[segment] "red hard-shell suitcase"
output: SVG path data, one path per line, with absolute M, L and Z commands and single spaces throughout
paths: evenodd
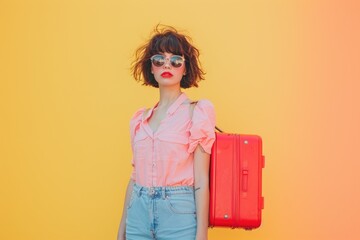
M 265 163 L 262 153 L 262 141 L 260 137 L 255 135 L 227 134 L 225 133 L 216 133 L 216 139 L 212 149 L 210 167 L 210 190 L 209 227 L 225 227 L 251 229 L 261 226 L 261 212 L 264 207 L 264 199 L 262 196 L 262 169 Z

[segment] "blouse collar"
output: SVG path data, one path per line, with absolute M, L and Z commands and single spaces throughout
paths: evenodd
M 168 108 L 167 113 L 169 115 L 171 115 L 176 112 L 176 111 L 182 103 L 183 103 L 188 99 L 187 95 L 184 92 L 179 95 L 179 96 L 172 105 Z M 147 113 L 144 119 L 144 121 L 148 119 L 151 115 L 154 110 L 158 105 L 158 102 L 154 107 L 149 110 L 151 111 L 147 111 Z

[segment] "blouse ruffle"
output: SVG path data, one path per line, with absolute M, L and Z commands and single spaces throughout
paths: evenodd
M 145 113 L 146 108 L 142 108 L 138 110 L 134 113 L 134 114 L 130 120 L 130 136 L 132 146 L 133 144 L 133 143 L 135 135 L 136 132 L 139 127 L 143 117 L 144 111 Z
M 140 126 L 143 117 L 144 111 L 145 113 L 146 108 L 142 108 L 138 110 L 134 113 L 134 114 L 130 120 L 130 134 L 131 144 L 132 148 L 133 148 L 134 144 L 134 138 L 137 130 Z M 133 158 L 132 157 L 131 163 L 133 167 L 133 170 L 131 174 L 131 178 L 134 182 L 136 180 L 135 163 Z M 133 150 L 134 153 L 134 149 L 131 150 Z
M 211 150 L 215 139 L 215 113 L 213 105 L 209 100 L 201 100 L 196 103 L 194 108 L 190 130 L 189 145 L 188 152 L 190 153 L 194 152 L 199 143 L 206 153 L 211 154 Z

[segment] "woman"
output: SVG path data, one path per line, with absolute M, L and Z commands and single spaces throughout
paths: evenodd
M 153 36 L 148 42 L 136 51 L 136 59 L 132 68 L 135 79 L 145 84 L 159 89 L 159 102 L 151 109 L 142 108 L 135 113 L 130 122 L 131 140 L 133 155 L 132 159 L 133 171 L 127 187 L 123 213 L 118 234 L 118 239 L 135 240 L 150 239 L 167 240 L 203 240 L 207 238 L 209 195 L 209 162 L 211 149 L 215 139 L 215 117 L 213 105 L 207 100 L 201 100 L 195 103 L 189 100 L 180 88 L 198 87 L 198 81 L 202 80 L 204 73 L 200 67 L 199 58 L 199 52 L 190 42 L 189 37 L 179 33 L 172 27 L 161 28 L 157 27 Z

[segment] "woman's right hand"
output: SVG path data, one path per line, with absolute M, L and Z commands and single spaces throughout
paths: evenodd
M 124 220 L 123 216 L 118 230 L 117 240 L 126 240 L 126 234 L 125 227 L 126 227 L 123 218 Z
M 124 203 L 122 216 L 118 231 L 117 240 L 126 240 L 126 223 L 127 207 L 129 203 L 130 197 L 133 190 L 133 186 L 134 182 L 130 179 L 128 183 L 128 184 L 126 192 L 125 199 Z
M 125 233 L 126 232 L 122 233 L 119 231 L 117 238 L 117 240 L 126 240 Z

